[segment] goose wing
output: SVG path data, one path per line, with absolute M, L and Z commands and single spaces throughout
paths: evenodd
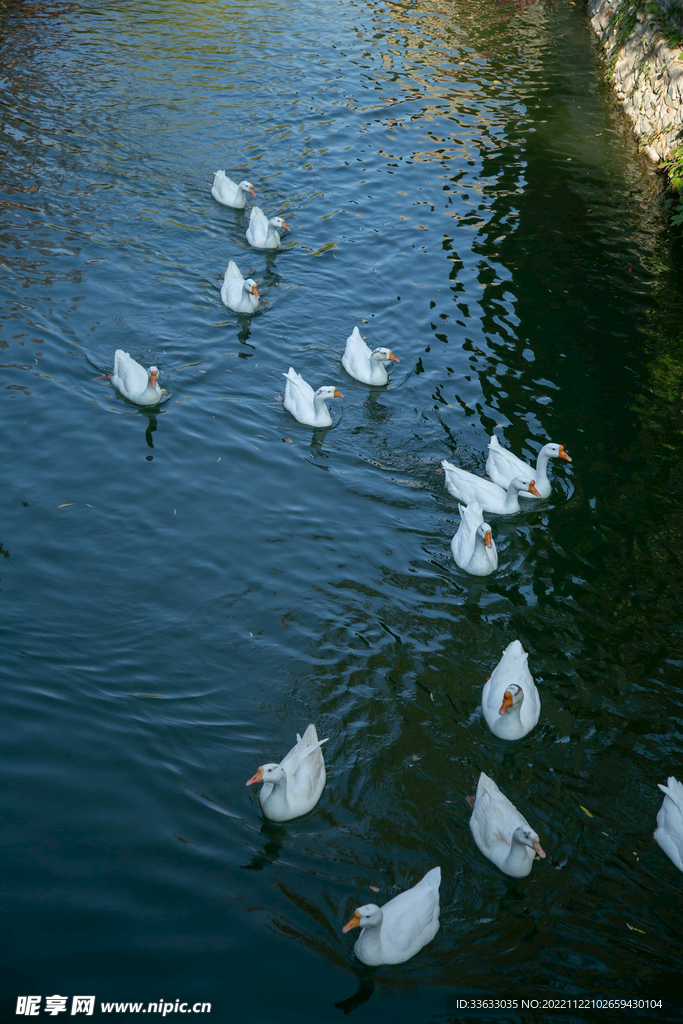
M 657 816 L 657 828 L 654 834 L 655 839 L 662 849 L 679 869 L 683 872 L 683 785 L 672 776 L 668 778 L 667 785 L 659 784 L 659 788 L 665 795 L 662 805 Z
M 237 279 L 241 282 L 245 281 L 244 280 L 243 276 L 235 262 L 231 260 L 229 263 L 225 273 L 224 280 Z
M 441 869 L 437 867 L 428 872 L 414 887 L 401 893 L 382 907 L 383 919 L 381 929 L 381 937 L 383 952 L 388 955 L 388 960 L 403 959 L 413 955 L 434 937 L 438 929 L 439 909 L 439 888 L 441 877 Z
M 342 360 L 343 367 L 353 376 L 355 370 L 363 370 L 367 373 L 369 366 L 369 362 L 372 352 L 360 335 L 357 325 L 351 335 L 347 338 L 345 350 Z
M 286 385 L 284 405 L 298 420 L 302 416 L 310 418 L 314 409 L 314 392 L 312 387 L 291 367 L 285 375 L 287 381 Z
M 461 523 L 451 542 L 451 548 L 455 562 L 462 567 L 466 566 L 472 558 L 476 542 L 476 530 L 483 521 L 483 513 L 479 502 L 473 501 L 468 506 L 458 505 L 461 517 Z
M 127 353 L 117 348 L 115 355 L 114 373 L 112 377 L 113 382 L 119 389 L 127 394 L 138 394 L 146 389 L 148 382 L 148 372 Z
M 534 477 L 534 471 L 531 466 L 500 445 L 497 437 L 493 434 L 490 439 L 486 467 L 486 472 L 493 482 L 506 489 L 514 478 L 520 475 L 525 479 Z
M 262 210 L 255 206 L 251 209 L 249 225 L 247 231 L 247 240 L 256 247 L 263 246 L 267 239 L 269 228 L 269 222 Z

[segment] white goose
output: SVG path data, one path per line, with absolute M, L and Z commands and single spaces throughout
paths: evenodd
M 274 249 L 280 247 L 280 230 L 290 230 L 283 219 L 279 217 L 268 219 L 259 207 L 252 207 L 249 224 L 246 231 L 246 239 L 252 247 L 263 249 Z
M 483 576 L 491 574 L 498 568 L 498 557 L 495 543 L 492 539 L 492 532 L 488 523 L 484 522 L 481 506 L 476 500 L 467 506 L 459 505 L 461 523 L 451 542 L 451 550 L 456 564 L 472 575 Z
M 146 370 L 123 350 L 117 349 L 115 353 L 114 371 L 111 377 L 112 383 L 123 396 L 133 403 L 143 406 L 153 406 L 159 404 L 163 398 L 163 394 L 157 380 L 159 371 L 155 365 Z
M 654 833 L 654 839 L 679 870 L 683 871 L 683 784 L 672 776 L 667 779 L 667 785 L 658 784 L 660 789 L 665 794 L 663 802 L 657 816 L 657 828 Z
M 400 362 L 390 349 L 381 347 L 374 350 L 370 349 L 361 336 L 357 325 L 347 340 L 342 362 L 343 367 L 351 376 L 365 384 L 378 386 L 387 384 L 389 379 L 385 365 L 392 361 Z
M 354 946 L 355 955 L 365 964 L 371 966 L 403 963 L 411 958 L 433 939 L 439 928 L 439 889 L 441 878 L 441 867 L 434 867 L 415 886 L 399 894 L 381 907 L 374 904 L 365 905 L 356 909 L 352 918 L 341 930 L 345 933 L 356 927 L 361 927 L 361 933 Z
M 531 731 L 539 720 L 541 703 L 537 688 L 528 668 L 528 656 L 518 639 L 509 644 L 483 688 L 482 695 L 482 709 L 488 725 L 492 732 L 501 739 L 512 740 L 521 738 Z
M 333 420 L 325 400 L 344 397 L 334 386 L 323 386 L 314 392 L 312 388 L 291 366 L 288 372 L 283 374 L 287 380 L 284 399 L 284 406 L 297 420 L 303 424 L 314 427 L 331 427 Z
M 551 485 L 547 475 L 547 467 L 550 458 L 561 458 L 569 462 L 573 461 L 562 445 L 551 443 L 545 444 L 538 453 L 535 470 L 528 464 L 500 445 L 497 437 L 492 434 L 489 445 L 489 452 L 486 464 L 486 472 L 492 481 L 507 490 L 513 478 L 520 476 L 524 478 L 532 477 L 539 496 L 545 498 L 551 494 Z M 521 492 L 521 497 L 532 498 L 533 494 L 528 492 Z
M 440 463 L 445 472 L 447 488 L 451 494 L 464 504 L 468 505 L 473 501 L 478 501 L 483 510 L 499 514 L 511 514 L 521 511 L 518 493 L 527 490 L 539 497 L 534 481 L 528 474 L 512 480 L 507 490 L 499 486 L 451 464 L 446 459 Z
M 473 810 L 470 820 L 470 827 L 476 844 L 481 852 L 501 870 L 512 877 L 524 877 L 530 873 L 536 853 L 541 859 L 546 857 L 537 834 L 521 814 L 500 790 L 494 781 L 482 772 L 479 778 L 476 796 L 466 798 Z
M 304 815 L 314 808 L 319 800 L 326 782 L 326 774 L 323 756 L 320 747 L 328 739 L 318 740 L 315 725 L 309 724 L 302 738 L 297 732 L 297 742 L 279 764 L 270 763 L 260 766 L 254 776 L 247 781 L 247 785 L 261 782 L 265 783 L 258 794 L 263 814 L 271 820 L 281 822 Z
M 224 170 L 219 170 L 215 172 L 211 193 L 215 200 L 224 205 L 238 209 L 244 209 L 247 201 L 246 194 L 256 195 L 253 185 L 247 181 L 237 183 L 227 176 Z
M 226 270 L 221 290 L 221 300 L 226 307 L 238 313 L 254 313 L 259 304 L 259 292 L 256 284 L 251 278 L 245 280 L 234 261 L 230 261 Z

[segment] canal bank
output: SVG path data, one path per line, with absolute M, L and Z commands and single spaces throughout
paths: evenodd
M 588 7 L 592 27 L 600 39 L 602 52 L 607 63 L 607 75 L 633 126 L 640 148 L 652 162 L 668 171 L 670 183 L 679 193 L 683 185 L 683 18 L 678 0 L 659 0 L 654 4 L 645 0 L 590 0 Z M 683 218 L 683 199 L 677 214 Z

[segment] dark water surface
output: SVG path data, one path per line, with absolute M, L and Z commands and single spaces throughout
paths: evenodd
M 659 184 L 643 165 L 602 77 L 580 4 L 505 22 L 490 3 L 277 0 L 245 4 L 100 0 L 94 4 L 0 4 L 4 85 L 2 150 L 0 611 L 4 668 L 2 876 L 11 946 L 2 961 L 8 1020 L 20 994 L 95 994 L 99 1000 L 210 1000 L 211 1020 L 287 1024 L 340 1020 L 360 985 L 355 1021 L 460 1021 L 456 997 L 658 996 L 669 1002 L 653 1019 L 672 1020 L 680 985 L 682 876 L 651 839 L 665 777 L 682 772 L 682 573 L 681 252 L 658 202 Z M 472 579 L 454 566 L 448 546 L 459 516 L 436 468 L 445 456 L 481 473 L 492 430 L 530 458 L 547 439 L 565 444 L 575 461 L 556 468 L 553 497 L 514 519 L 491 517 L 502 564 L 491 579 Z M 404 966 L 363 976 L 341 927 L 359 904 L 389 899 L 441 864 L 442 927 L 434 942 Z M 263 823 L 256 794 L 244 784 L 262 762 L 280 759 L 310 720 L 326 737 L 327 787 L 314 813 L 281 827 Z M 548 857 L 519 882 L 505 877 L 473 846 L 465 803 L 484 769 L 537 828 Z M 526 647 L 543 702 L 539 726 L 519 743 L 496 740 L 478 711 L 482 683 L 513 638 Z M 286 250 L 269 256 L 246 247 L 246 215 L 215 204 L 208 186 L 217 167 L 254 182 L 262 208 L 292 222 Z M 111 372 L 115 347 L 160 367 L 169 398 L 155 415 L 129 406 L 99 374 Z M 290 363 L 313 383 L 340 387 L 333 429 L 315 432 L 294 422 L 278 400 Z M 401 359 L 386 390 L 356 384 L 339 365 L 344 342 L 356 323 L 373 346 L 389 344 Z M 223 309 L 218 289 L 229 258 L 257 280 L 266 305 L 249 323 Z

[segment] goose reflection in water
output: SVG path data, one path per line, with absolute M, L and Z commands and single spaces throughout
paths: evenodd
M 370 999 L 374 991 L 374 979 L 375 969 L 366 967 L 360 968 L 356 967 L 354 969 L 358 979 L 359 986 L 357 991 L 351 996 L 334 1004 L 335 1008 L 343 1010 L 344 1015 L 348 1015 L 355 1009 Z
M 141 413 L 147 418 L 148 422 L 145 432 L 145 438 L 149 448 L 153 449 L 154 445 L 152 435 L 157 429 L 157 418 L 155 414 L 151 413 Z
M 261 828 L 261 833 L 267 840 L 262 852 L 256 853 L 249 864 L 241 865 L 242 869 L 260 871 L 278 860 L 287 831 L 286 827 L 282 824 L 270 821 L 263 821 Z
M 387 388 L 371 387 L 364 404 L 368 419 L 373 422 L 383 424 L 393 415 L 392 410 L 383 403 L 379 401 L 380 396 L 385 394 Z

